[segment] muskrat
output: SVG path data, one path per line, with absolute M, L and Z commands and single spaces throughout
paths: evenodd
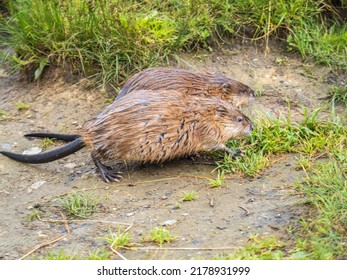
M 149 68 L 139 72 L 126 81 L 121 90 L 115 99 L 116 100 L 135 91 L 142 90 L 160 90 L 162 93 L 169 94 L 176 90 L 187 96 L 193 95 L 197 95 L 206 97 L 217 96 L 237 107 L 253 99 L 255 95 L 253 90 L 246 85 L 238 81 L 226 77 L 220 74 L 206 73 L 198 73 L 190 70 L 173 68 L 157 67 Z M 75 134 L 43 133 L 33 133 L 26 135 L 31 137 L 52 138 L 65 141 L 72 141 L 80 136 Z
M 4 151 L 0 152 L 4 155 L 19 162 L 35 164 L 51 162 L 71 154 L 87 146 L 91 152 L 92 159 L 99 170 L 104 181 L 119 181 L 122 176 L 100 161 L 110 161 L 121 160 L 141 162 L 145 163 L 160 162 L 204 151 L 220 150 L 232 153 L 233 151 L 225 146 L 226 141 L 249 134 L 253 129 L 253 125 L 247 116 L 227 102 L 223 101 L 218 97 L 193 96 L 188 98 L 180 91 L 148 91 L 140 90 L 115 101 L 82 128 L 77 138 L 62 147 L 35 155 L 25 155 Z
M 199 73 L 184 69 L 158 67 L 145 69 L 136 74 L 128 80 L 125 83 L 116 98 L 116 100 L 136 90 L 173 90 L 179 91 L 188 95 L 202 95 L 207 97 L 218 96 L 224 100 L 229 102 L 235 106 L 238 107 L 245 103 L 246 103 L 253 99 L 255 95 L 253 90 L 248 86 L 236 80 L 228 78 L 221 74 L 207 73 Z M 172 91 L 167 91 L 166 94 L 171 92 Z

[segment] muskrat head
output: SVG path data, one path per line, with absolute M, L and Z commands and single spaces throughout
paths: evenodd
M 228 100 L 235 106 L 238 107 L 245 103 L 249 102 L 250 101 L 255 97 L 255 93 L 254 92 L 251 88 L 246 85 L 242 83 L 237 81 L 232 81 L 234 82 L 227 82 L 223 83 L 222 88 L 223 92 Z
M 222 129 L 223 138 L 226 140 L 237 138 L 250 134 L 254 128 L 254 126 L 250 119 L 240 111 L 235 108 L 231 107 L 218 106 L 216 110 L 216 121 L 220 124 L 220 128 Z

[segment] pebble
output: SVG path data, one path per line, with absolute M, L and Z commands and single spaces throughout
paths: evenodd
M 47 182 L 45 181 L 38 181 L 34 183 L 28 188 L 30 188 L 34 190 L 38 189 L 39 188 Z
M 28 155 L 33 155 L 38 154 L 43 150 L 39 147 L 34 147 L 30 148 L 22 152 L 24 153 L 21 154 Z
M 68 163 L 64 165 L 65 168 L 74 169 L 77 165 L 78 164 L 71 162 L 73 163 Z
M 175 219 L 171 220 L 168 220 L 160 224 L 163 226 L 170 226 L 178 222 L 176 221 L 178 220 L 173 220 Z
M 131 213 L 128 213 L 125 215 L 129 217 L 134 215 L 136 213 L 134 212 L 129 212 Z

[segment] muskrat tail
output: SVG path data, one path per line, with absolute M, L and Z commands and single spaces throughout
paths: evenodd
M 16 161 L 24 163 L 34 164 L 38 164 L 50 162 L 63 158 L 71 154 L 76 152 L 81 149 L 86 145 L 82 139 L 83 138 L 78 138 L 63 146 L 56 149 L 38 154 L 32 155 L 17 154 L 15 153 L 4 151 L 0 151 L 0 153 Z
M 76 139 L 81 137 L 80 135 L 76 134 L 62 134 L 58 133 L 42 132 L 37 132 L 33 133 L 25 134 L 24 136 L 28 138 L 47 138 L 60 140 L 65 141 L 72 141 Z

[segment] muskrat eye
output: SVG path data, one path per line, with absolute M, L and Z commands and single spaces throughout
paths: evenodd
M 237 122 L 240 122 L 238 123 L 243 122 L 243 117 L 239 116 L 238 118 L 237 116 Z
M 243 87 L 240 89 L 240 93 L 243 94 L 247 93 L 247 88 Z

